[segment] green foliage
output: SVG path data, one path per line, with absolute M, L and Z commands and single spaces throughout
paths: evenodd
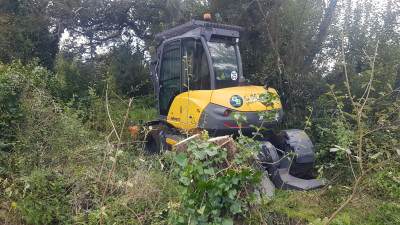
M 373 180 L 372 178 L 370 182 L 368 185 L 370 189 L 369 191 L 370 193 L 371 194 L 381 198 L 385 200 L 395 199 L 399 199 L 400 197 L 400 163 L 398 162 L 394 162 L 391 167 L 387 168 L 384 169 L 375 174 Z
M 399 224 L 399 168 L 397 163 L 382 163 L 398 154 L 400 136 L 399 127 L 399 101 L 393 98 L 400 73 L 398 69 L 400 55 L 398 27 L 399 6 L 393 1 L 386 1 L 386 7 L 376 7 L 373 1 L 343 1 L 333 8 L 331 21 L 324 20 L 324 15 L 329 15 L 329 6 L 315 0 L 303 1 L 286 0 L 280 1 L 195 1 L 161 0 L 145 1 L 64 1 L 28 0 L 20 1 L 4 0 L 0 6 L 0 193 L 0 221 L 11 224 L 29 223 L 36 224 L 70 223 L 77 224 L 99 224 L 99 213 L 104 213 L 105 224 L 126 223 L 158 224 L 200 221 L 231 224 L 235 220 L 260 221 L 251 215 L 249 206 L 252 196 L 245 195 L 245 189 L 258 181 L 258 175 L 251 166 L 257 144 L 254 140 L 244 137 L 238 138 L 236 158 L 228 161 L 232 167 L 225 166 L 228 152 L 209 143 L 192 143 L 186 155 L 177 155 L 173 163 L 162 157 L 146 157 L 136 150 L 141 147 L 140 137 L 135 140 L 124 132 L 124 147 L 111 184 L 113 190 L 106 200 L 104 209 L 99 207 L 105 180 L 112 163 L 115 139 L 111 131 L 110 117 L 118 130 L 126 113 L 126 104 L 118 98 L 135 97 L 131 112 L 127 121 L 128 126 L 155 119 L 157 114 L 148 76 L 148 68 L 144 46 L 158 43 L 151 39 L 153 34 L 194 19 L 201 19 L 203 12 L 211 12 L 214 22 L 244 26 L 240 43 L 245 76 L 257 84 L 267 84 L 279 90 L 287 117 L 282 126 L 287 129 L 304 127 L 304 117 L 317 154 L 318 164 L 333 185 L 321 191 L 299 193 L 278 191 L 269 209 L 274 223 L 322 223 L 351 194 L 348 187 L 354 180 L 354 172 L 360 172 L 357 152 L 361 145 L 363 166 L 369 168 L 379 165 L 366 175 L 366 180 L 357 191 L 356 199 L 332 222 L 338 224 Z M 363 106 L 365 87 L 371 90 L 361 116 L 361 129 L 357 128 L 357 113 L 349 100 L 343 80 L 343 65 L 347 65 L 347 70 L 356 108 Z M 345 40 L 346 49 L 344 56 L 340 53 L 339 36 Z M 247 120 L 241 113 L 232 115 L 240 125 Z M 69 30 L 70 38 L 59 42 L 64 29 Z M 106 111 L 105 91 L 107 84 L 110 115 Z M 178 172 L 177 180 L 170 178 L 171 167 Z M 275 112 L 265 112 L 264 118 L 274 119 Z M 98 45 L 110 51 L 99 55 Z M 266 96 L 266 105 L 272 105 L 272 96 Z M 379 40 L 379 48 L 375 55 L 371 53 Z M 347 61 L 330 64 L 344 57 Z M 304 70 L 310 61 L 312 65 L 309 71 Z M 375 57 L 377 61 L 372 65 L 370 57 Z M 328 32 L 325 36 L 318 33 L 324 30 Z M 45 70 L 39 63 L 54 71 Z M 312 105 L 312 113 L 305 109 Z M 358 142 L 362 131 L 362 145 Z M 368 83 L 373 72 L 375 78 Z M 336 85 L 327 87 L 324 82 Z
M 19 87 L 20 83 L 19 74 L 14 74 L 14 71 L 7 66 L 0 63 L 0 122 L 0 151 L 7 151 L 11 149 L 16 143 L 15 132 L 12 128 L 12 125 L 20 121 L 22 121 L 23 117 L 21 110 L 19 106 L 19 95 L 21 91 Z
M 48 15 L 48 10 L 44 10 L 48 5 L 48 1 L 31 1 L 33 0 L 20 1 L 4 0 L 0 6 L 0 41 L 2 44 L 0 48 L 0 61 L 6 63 L 10 63 L 15 60 L 21 60 L 27 64 L 33 59 L 38 58 L 41 64 L 46 67 L 51 69 L 54 62 L 55 55 L 58 51 L 59 34 L 56 25 L 52 29 L 48 29 L 53 25 L 52 20 Z
M 223 224 L 233 224 L 233 218 L 246 218 L 250 210 L 249 203 L 255 198 L 246 191 L 252 186 L 261 182 L 261 177 L 262 172 L 256 172 L 252 167 L 254 156 L 258 152 L 253 148 L 247 148 L 247 151 L 238 151 L 237 156 L 232 156 L 232 149 L 228 150 L 207 141 L 191 141 L 189 145 L 187 153 L 180 153 L 175 156 L 175 161 L 176 165 L 173 168 L 177 177 L 184 188 L 181 196 L 180 203 L 183 207 L 182 211 L 178 209 L 179 204 L 175 205 L 171 210 L 172 222 L 179 224 L 204 224 L 208 223 Z
M 103 56 L 101 62 L 107 65 L 107 71 L 115 77 L 116 87 L 117 92 L 127 96 L 132 97 L 144 96 L 151 93 L 152 88 L 152 84 L 149 78 L 149 70 L 148 65 L 145 61 L 145 55 L 143 50 L 141 50 L 141 46 L 137 45 L 134 50 L 125 46 L 121 46 L 120 48 L 116 49 L 110 53 Z
M 18 204 L 17 209 L 20 214 L 22 219 L 27 223 L 32 224 L 69 224 L 71 219 L 69 215 L 70 210 L 69 205 L 70 197 L 68 191 L 70 185 L 67 178 L 66 180 L 62 175 L 55 172 L 41 171 L 35 170 L 28 176 L 24 176 L 19 179 L 23 182 L 24 187 L 21 199 L 17 202 Z

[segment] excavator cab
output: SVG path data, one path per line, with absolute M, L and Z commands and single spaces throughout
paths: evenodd
M 204 130 L 208 131 L 209 136 L 232 135 L 238 134 L 239 128 L 243 135 L 250 134 L 254 131 L 254 126 L 272 127 L 280 123 L 283 117 L 282 105 L 279 99 L 275 99 L 271 105 L 263 105 L 259 100 L 259 95 L 268 92 L 277 93 L 275 89 L 259 86 L 245 85 L 239 48 L 239 32 L 243 30 L 241 27 L 194 20 L 158 34 L 154 36 L 161 40 L 151 61 L 150 74 L 154 87 L 154 95 L 158 103 L 158 120 L 146 123 L 152 129 L 148 135 L 144 149 L 148 152 L 158 152 L 162 150 L 171 150 L 173 145 L 190 135 L 197 134 Z M 267 169 L 274 184 L 280 188 L 306 190 L 322 187 L 326 181 L 325 179 L 308 179 L 315 153 L 311 150 L 313 146 L 307 135 L 302 130 L 286 130 L 281 133 L 267 135 L 259 142 L 264 146 L 260 150 L 259 160 L 269 165 Z M 241 127 L 231 116 L 235 111 L 245 115 L 247 119 L 241 122 Z M 265 118 L 259 115 L 259 111 L 269 111 L 275 114 L 274 118 Z M 290 152 L 296 153 L 286 157 Z
M 178 94 L 189 91 L 202 90 L 212 90 L 230 87 L 237 87 L 244 79 L 242 73 L 242 68 L 238 44 L 239 32 L 242 28 L 234 26 L 215 24 L 203 21 L 192 21 L 156 35 L 156 38 L 160 38 L 164 41 L 157 47 L 157 57 L 152 64 L 152 76 L 154 83 L 155 96 L 159 101 L 159 112 L 160 118 L 167 115 L 173 100 Z

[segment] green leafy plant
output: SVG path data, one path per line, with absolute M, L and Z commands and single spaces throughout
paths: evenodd
M 255 162 L 254 157 L 257 153 L 256 148 L 247 148 L 247 152 L 239 150 L 237 154 L 233 153 L 231 149 L 227 149 L 202 139 L 190 141 L 187 152 L 176 154 L 174 171 L 177 177 L 184 188 L 179 204 L 172 204 L 171 222 L 179 224 L 202 224 L 206 223 L 223 224 L 233 224 L 233 218 L 244 219 L 249 214 L 250 210 L 249 204 L 254 200 L 254 196 L 249 192 L 249 188 L 253 185 L 260 183 L 262 172 L 252 169 Z M 178 210 L 179 207 L 183 207 L 183 210 Z M 246 140 L 240 141 L 239 142 L 246 142 Z
M 24 184 L 23 195 L 16 208 L 21 214 L 23 220 L 30 224 L 68 224 L 70 219 L 69 212 L 69 201 L 68 190 L 69 184 L 67 180 L 60 174 L 47 171 L 42 171 L 36 170 L 31 175 L 20 178 Z

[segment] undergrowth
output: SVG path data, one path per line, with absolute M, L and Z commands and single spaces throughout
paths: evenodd
M 351 193 L 351 185 L 354 180 L 352 168 L 344 152 L 333 153 L 328 150 L 334 144 L 353 147 L 352 130 L 347 129 L 335 110 L 325 110 L 325 106 L 333 104 L 322 97 L 315 107 L 311 117 L 308 131 L 315 144 L 319 169 L 330 182 L 326 188 L 309 192 L 277 191 L 267 204 L 259 204 L 252 194 L 244 196 L 243 192 L 245 185 L 259 182 L 258 175 L 251 170 L 232 168 L 220 173 L 219 162 L 224 159 L 224 150 L 215 146 L 202 146 L 198 143 L 191 144 L 191 155 L 177 155 L 176 161 L 173 154 L 147 155 L 140 151 L 145 132 L 133 137 L 127 130 L 123 132 L 115 170 L 109 178 L 108 174 L 114 163 L 118 140 L 112 132 L 111 117 L 117 130 L 121 128 L 128 102 L 110 91 L 107 111 L 106 96 L 90 91 L 84 100 L 78 95 L 65 102 L 50 94 L 60 82 L 52 73 L 34 63 L 25 66 L 17 62 L 9 65 L 0 64 L 0 203 L 0 224 L 99 224 L 100 214 L 104 224 L 162 224 L 186 222 L 191 218 L 203 222 L 212 221 L 216 223 L 248 223 L 257 224 L 261 221 L 271 224 L 322 224 Z M 391 161 L 374 168 L 361 183 L 353 200 L 331 223 L 336 224 L 400 224 L 400 205 L 397 201 L 400 197 L 400 167 L 398 161 Z M 365 158 L 366 164 L 382 162 L 398 145 L 399 133 L 382 130 L 369 136 L 365 146 L 371 150 Z M 128 116 L 126 126 L 141 126 L 140 120 L 145 122 L 155 118 L 156 110 L 149 96 L 133 99 L 131 111 Z M 108 178 L 110 186 L 102 208 L 101 203 L 104 188 Z M 301 128 L 301 121 L 282 125 L 293 128 Z M 243 157 L 236 165 L 247 166 Z M 202 152 L 204 147 L 211 152 Z M 367 115 L 372 116 L 375 110 Z

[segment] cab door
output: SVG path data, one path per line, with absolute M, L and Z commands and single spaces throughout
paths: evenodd
M 182 61 L 183 87 L 182 86 L 183 92 L 197 90 L 211 90 L 211 83 L 210 72 L 205 49 L 202 43 L 200 38 L 183 38 L 182 41 Z
M 183 38 L 181 42 L 182 42 L 182 94 L 180 97 L 180 104 L 181 114 L 180 116 L 181 128 L 189 131 L 190 130 L 197 128 L 198 123 L 201 112 L 203 109 L 210 101 L 211 85 L 210 70 L 205 49 L 200 38 Z
M 160 80 L 159 103 L 159 115 L 166 118 L 168 114 L 169 109 L 174 99 L 180 92 L 180 88 L 181 84 L 180 80 L 181 74 L 181 47 L 180 39 L 176 41 L 170 42 L 165 44 L 162 55 L 162 62 L 160 70 Z

